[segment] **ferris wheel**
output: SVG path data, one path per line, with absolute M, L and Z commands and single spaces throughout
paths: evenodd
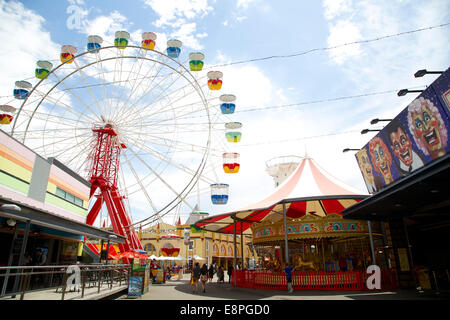
M 119 30 L 111 43 L 95 35 L 87 37 L 87 50 L 70 45 L 62 46 L 59 60 L 37 60 L 34 80 L 28 79 L 16 81 L 13 93 L 15 100 L 0 106 L 2 130 L 9 125 L 11 135 L 46 158 L 52 156 L 91 182 L 91 200 L 87 223 L 93 224 L 103 204 L 111 202 L 107 209 L 115 232 L 128 236 L 131 249 L 141 247 L 134 231 L 134 225 L 149 224 L 184 206 L 194 210 L 196 203 L 195 193 L 211 192 L 211 202 L 215 205 L 228 203 L 228 184 L 223 181 L 223 175 L 239 172 L 239 153 L 233 151 L 233 144 L 240 141 L 242 124 L 232 119 L 236 98 L 233 94 L 222 94 L 223 72 L 203 68 L 205 55 L 199 52 L 191 52 L 186 60 L 181 41 L 174 39 L 168 41 L 165 48 L 158 49 L 155 32 L 144 32 L 138 45 L 132 45 L 129 32 Z M 128 213 L 132 212 L 130 202 L 135 207 L 145 208 L 146 218 L 133 222 Z

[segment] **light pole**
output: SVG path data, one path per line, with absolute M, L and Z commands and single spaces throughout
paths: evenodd
M 372 124 L 372 125 L 377 123 L 381 121 L 384 121 L 389 122 L 393 120 L 394 119 L 384 119 L 374 118 L 376 119 L 372 119 L 370 123 Z
M 369 132 L 378 132 L 382 130 L 380 129 L 363 129 L 361 132 L 361 134 L 365 134 Z
M 420 93 L 424 91 L 422 90 L 412 90 L 406 89 L 402 89 L 398 91 L 397 95 L 400 96 L 404 96 L 409 93 Z
M 358 151 L 361 149 L 350 148 L 346 148 L 341 152 L 345 153 L 349 151 Z
M 421 77 L 422 77 L 427 74 L 441 74 L 444 72 L 442 71 L 428 71 L 425 69 L 420 69 L 422 70 L 418 70 L 414 75 L 416 78 Z

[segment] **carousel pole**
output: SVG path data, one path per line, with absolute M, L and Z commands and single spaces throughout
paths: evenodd
M 237 261 L 236 252 L 237 247 L 236 238 L 236 216 L 233 217 L 234 223 L 234 260 L 233 273 L 234 277 L 233 277 L 234 282 L 234 286 L 236 286 L 236 265 Z
M 285 253 L 285 262 L 288 263 L 289 263 L 289 256 L 288 237 L 287 223 L 286 210 L 286 206 L 284 202 L 283 205 L 283 217 L 284 227 Z
M 372 264 L 375 265 L 376 263 L 376 259 L 374 247 L 373 240 L 372 230 L 372 226 L 371 221 L 368 221 L 368 227 L 370 243 L 372 258 Z
M 241 249 L 241 270 L 245 269 L 244 268 L 244 257 L 243 240 L 243 223 L 241 219 L 240 224 L 240 233 Z
M 324 250 L 324 242 L 322 237 L 321 241 L 322 253 L 323 266 L 323 270 L 326 271 L 325 261 Z

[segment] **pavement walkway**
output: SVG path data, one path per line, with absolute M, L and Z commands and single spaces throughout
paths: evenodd
M 163 284 L 156 285 L 152 284 L 148 292 L 139 298 L 128 298 L 126 294 L 118 297 L 119 300 L 130 300 L 134 299 L 139 300 L 425 300 L 448 299 L 449 295 L 430 293 L 419 294 L 413 291 L 378 292 L 356 291 L 295 291 L 289 294 L 287 291 L 238 288 L 233 287 L 230 283 L 217 283 L 217 278 L 214 278 L 212 283 L 206 283 L 206 293 L 202 292 L 200 283 L 198 293 L 193 293 L 192 287 L 189 283 L 189 275 L 184 275 L 185 279 L 179 280 L 170 280 Z
M 99 291 L 97 286 L 89 287 L 85 287 L 84 295 L 82 298 L 82 294 L 81 290 L 76 290 L 66 291 L 64 296 L 64 300 L 98 300 L 107 298 L 116 295 L 121 292 L 127 292 L 128 285 L 126 284 L 113 283 L 112 289 L 107 283 L 101 284 L 100 291 Z M 61 287 L 57 292 L 55 288 L 42 290 L 28 291 L 23 295 L 23 300 L 62 300 L 62 291 Z M 17 294 L 13 299 L 11 296 L 5 296 L 0 298 L 0 300 L 21 300 L 21 294 Z

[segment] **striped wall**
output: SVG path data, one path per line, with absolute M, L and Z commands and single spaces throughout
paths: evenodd
M 33 169 L 36 161 L 40 156 L 1 130 L 0 131 L 0 196 L 12 199 L 67 218 L 81 222 L 85 222 L 88 211 L 89 195 L 90 187 L 82 183 L 50 161 L 51 165 L 49 174 L 47 179 L 36 179 L 32 182 Z M 57 186 L 66 191 L 83 200 L 83 207 L 76 205 L 56 195 Z M 33 199 L 33 193 L 30 193 L 30 186 L 31 182 L 34 188 L 46 190 L 45 195 L 45 199 Z M 44 184 L 39 186 L 34 183 Z

